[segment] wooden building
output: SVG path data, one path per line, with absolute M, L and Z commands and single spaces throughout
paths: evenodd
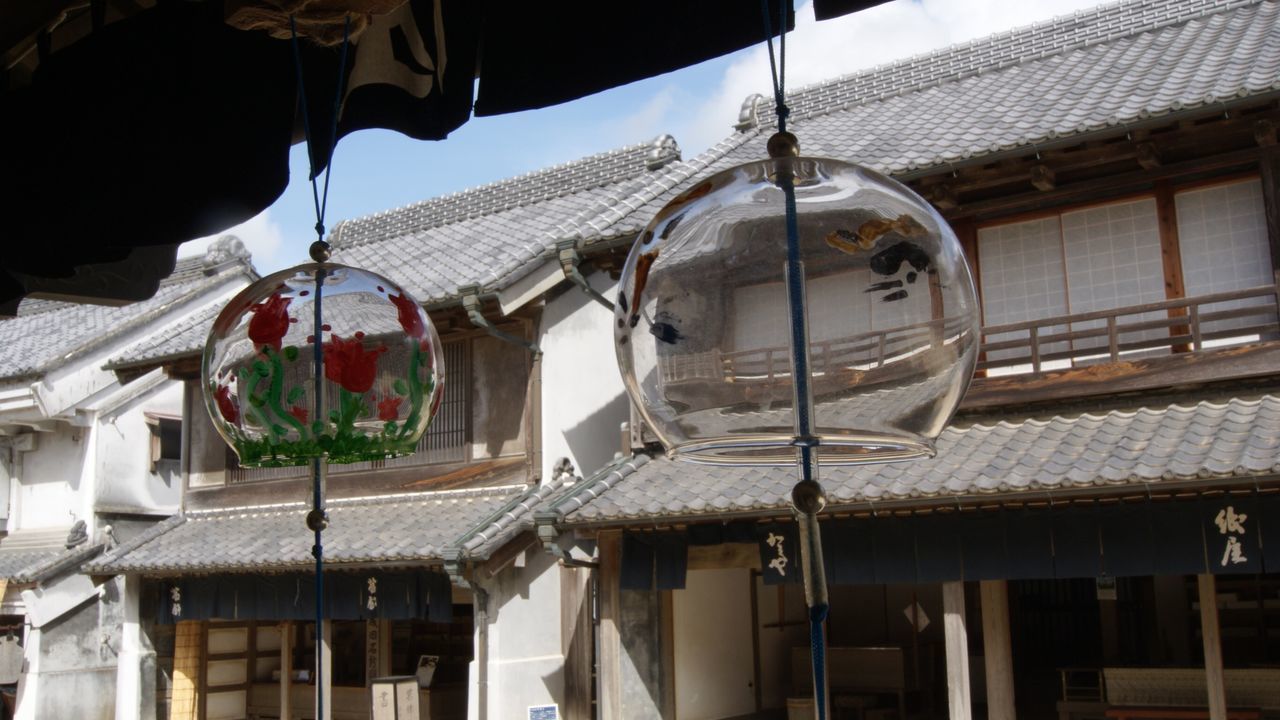
M 835 717 L 1229 717 L 1280 714 L 1280 557 L 1270 537 L 1280 532 L 1280 353 L 1276 282 L 1280 259 L 1280 44 L 1280 7 L 1273 2 L 1120 2 L 798 90 L 787 99 L 803 153 L 858 161 L 906 183 L 931 201 L 956 229 L 978 282 L 983 318 L 979 373 L 933 460 L 821 472 L 831 502 L 824 516 L 824 552 L 833 589 L 827 632 Z M 599 718 L 809 717 L 807 637 L 788 500 L 794 472 L 675 464 L 634 425 L 632 453 L 552 500 L 538 516 L 542 538 L 597 549 Z M 736 134 L 696 160 L 707 172 L 764 157 L 773 105 L 756 95 L 745 102 Z M 876 404 L 875 376 L 893 364 L 893 337 L 869 325 L 824 343 L 858 352 L 869 410 L 896 412 Z M 733 374 L 778 348 L 748 333 L 735 351 L 671 365 L 662 382 L 681 383 L 680 372 Z M 604 231 L 581 242 L 596 267 L 616 270 L 628 238 Z M 812 297 L 810 303 L 839 302 L 853 318 L 871 313 L 873 299 Z M 673 195 L 667 192 L 633 211 L 626 222 L 639 226 Z M 743 287 L 737 312 L 769 317 Z
M 1276 270 L 1280 265 L 1280 149 L 1280 6 L 1270 0 L 1124 2 L 913 58 L 794 92 L 790 124 L 806 153 L 860 162 L 908 184 L 930 200 L 956 229 L 978 282 L 984 322 L 979 376 L 932 460 L 822 473 L 831 501 L 823 523 L 833 602 L 828 634 L 836 709 L 853 717 L 1122 717 L 1138 708 L 1173 706 L 1214 719 L 1280 711 L 1275 664 L 1280 653 L 1280 557 L 1263 536 L 1280 528 L 1280 360 Z M 406 670 L 417 655 L 441 655 L 441 676 L 423 698 L 430 717 L 514 718 L 553 704 L 566 719 L 805 717 L 807 664 L 788 495 L 793 473 L 674 465 L 635 419 L 615 368 L 609 299 L 629 247 L 658 209 L 702 176 L 764 156 L 773 108 L 753 95 L 727 139 L 687 161 L 670 136 L 335 226 L 334 260 L 384 273 L 420 298 L 443 334 L 449 380 L 442 410 L 416 458 L 349 468 L 330 477 L 332 586 L 347 594 L 330 622 L 336 717 L 369 717 L 358 703 L 373 676 Z M 139 600 L 135 629 L 153 645 L 139 665 L 173 718 L 306 717 L 308 660 L 303 581 L 308 561 L 302 474 L 236 469 L 202 417 L 195 384 L 188 384 L 184 513 L 88 568 L 122 574 Z M 121 374 L 163 365 L 174 377 L 193 378 L 205 329 L 196 323 L 158 348 L 117 362 Z M 870 305 L 851 307 L 849 336 L 831 340 L 866 351 L 852 366 L 872 378 L 893 361 L 893 337 L 860 323 Z M 728 354 L 685 364 L 694 371 L 732 374 L 772 350 L 766 332 Z M 750 311 L 767 310 L 768 292 L 743 293 Z M 860 400 L 875 405 L 874 382 Z

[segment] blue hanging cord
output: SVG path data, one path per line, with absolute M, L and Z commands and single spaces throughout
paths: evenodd
M 828 614 L 829 605 L 823 604 L 810 608 L 810 629 L 811 653 L 815 693 L 815 705 L 816 717 L 820 720 L 827 718 L 826 696 L 825 639 L 823 629 L 823 624 Z
M 296 24 L 295 16 L 290 15 L 291 38 L 299 96 L 309 167 L 309 179 L 312 187 L 314 207 L 317 221 L 315 227 L 318 239 L 323 241 L 325 232 L 324 218 L 327 210 L 327 198 L 332 168 L 334 147 L 336 140 L 340 108 L 345 88 L 347 52 L 349 45 L 350 15 L 346 16 L 338 70 L 338 78 L 332 112 L 332 121 L 329 134 L 324 174 L 323 193 L 318 185 L 316 167 L 312 152 L 312 138 Z
M 811 415 L 805 305 L 795 189 L 791 172 L 778 172 L 778 184 L 784 193 L 787 246 L 786 260 L 788 303 L 791 315 L 791 339 L 797 434 L 796 440 L 801 469 L 801 482 L 816 484 L 813 428 Z M 824 591 L 814 591 L 815 600 L 809 615 L 815 713 L 816 720 L 825 720 L 828 716 L 824 624 L 829 612 Z M 780 30 L 779 55 L 775 59 L 767 0 L 760 0 L 770 63 L 778 128 L 778 133 L 785 133 L 790 110 L 785 101 L 786 18 L 790 3 L 786 0 L 780 3 L 779 26 Z M 811 551 L 802 554 L 808 559 L 802 571 L 806 577 L 806 595 L 813 580 L 811 574 L 824 572 L 817 554 Z M 810 507 L 804 511 L 809 521 L 804 523 L 816 546 L 820 544 L 816 510 Z
M 768 52 L 775 103 L 775 112 L 778 118 L 778 132 L 786 132 L 786 123 L 791 111 L 785 101 L 785 48 L 787 11 L 790 3 L 785 0 L 779 3 L 780 57 L 776 61 L 772 39 L 773 33 L 768 8 L 768 0 L 761 0 L 761 10 L 765 33 L 765 39 Z
M 292 46 L 309 167 L 309 174 L 316 216 L 317 241 L 313 245 L 312 254 L 318 263 L 317 249 L 327 258 L 324 219 L 338 125 L 338 118 L 345 87 L 347 51 L 349 44 L 350 16 L 346 16 L 327 150 L 322 193 L 318 186 L 312 147 L 312 138 L 295 17 L 291 15 L 290 20 Z M 324 593 L 324 568 L 322 534 L 327 524 L 324 508 L 324 458 L 316 457 L 313 461 L 312 509 L 307 518 L 308 525 L 314 532 L 313 556 L 315 560 L 315 610 L 316 662 L 315 669 L 317 718 L 325 718 L 323 655 L 321 651 L 324 639 L 323 628 L 325 612 Z M 314 416 L 319 423 L 324 416 L 324 383 L 322 338 L 322 293 L 326 271 L 322 265 L 315 273 L 315 293 L 313 301 L 313 363 L 315 370 L 315 387 Z
M 798 438 L 807 439 L 812 438 L 811 411 L 809 404 L 809 375 L 808 358 L 805 348 L 807 338 L 804 289 L 801 278 L 803 272 L 798 241 L 798 221 L 794 185 L 790 175 L 781 175 L 780 182 L 784 193 L 786 214 L 787 252 L 786 260 L 788 300 L 791 313 L 791 338 L 793 358 Z M 813 446 L 807 443 L 799 446 L 802 470 L 801 480 L 815 480 L 813 470 Z

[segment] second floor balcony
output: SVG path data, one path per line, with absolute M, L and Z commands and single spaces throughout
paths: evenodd
M 976 375 L 962 407 L 972 409 L 1253 378 L 1280 374 L 1280 298 L 1275 285 L 1248 289 L 983 327 Z M 869 387 L 892 380 L 911 367 L 911 357 L 953 341 L 958 327 L 945 319 L 811 343 L 810 358 L 816 392 L 820 392 L 826 378 L 843 378 L 857 372 L 861 385 Z M 748 350 L 671 355 L 658 359 L 662 382 L 669 385 L 712 380 L 735 385 L 752 383 L 784 404 L 790 400 L 790 350 L 783 345 Z

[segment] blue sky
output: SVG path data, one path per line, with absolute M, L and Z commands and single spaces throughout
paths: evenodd
M 763 45 L 554 107 L 503 116 L 472 119 L 442 142 L 414 141 L 392 132 L 375 130 L 357 132 L 342 139 L 335 150 L 326 225 L 506 178 L 629 144 L 647 142 L 664 133 L 673 134 L 687 159 L 730 134 L 742 101 L 751 93 L 770 93 L 767 55 Z M 1097 0 L 899 0 L 865 11 L 817 24 L 807 3 L 798 7 L 796 30 L 788 37 L 787 88 L 796 88 L 1004 30 L 1046 20 L 1097 4 Z M 260 271 L 269 272 L 308 260 L 306 248 L 314 238 L 314 213 L 305 155 L 300 144 L 291 153 L 291 182 L 282 196 L 261 215 L 226 231 L 242 237 Z M 200 252 L 218 234 L 183 245 L 182 255 Z

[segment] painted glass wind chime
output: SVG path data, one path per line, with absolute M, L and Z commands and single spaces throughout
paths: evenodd
M 624 382 L 644 421 L 675 459 L 714 465 L 797 467 L 798 479 L 791 498 L 798 531 L 803 582 L 810 618 L 816 718 L 827 718 L 824 624 L 829 608 L 818 519 L 827 499 L 818 479 L 818 467 L 890 462 L 934 456 L 934 443 L 959 404 L 975 368 L 979 335 L 976 292 L 958 241 L 944 220 L 928 203 L 905 186 L 864 167 L 837 160 L 801 155 L 797 138 L 786 131 L 785 32 L 788 3 L 782 3 L 780 60 L 775 63 L 767 0 L 761 0 L 779 130 L 767 141 L 768 158 L 725 170 L 698 183 L 662 208 L 638 239 L 624 268 L 615 309 L 615 344 Z
M 201 378 L 206 405 L 217 431 L 234 450 L 242 467 L 312 466 L 312 506 L 305 523 L 314 534 L 317 717 L 325 717 L 326 682 L 320 649 L 324 616 L 323 548 L 321 536 L 328 523 L 325 507 L 326 465 L 386 459 L 413 454 L 442 398 L 444 367 L 438 335 L 421 305 L 396 283 L 370 272 L 329 262 L 330 248 L 325 239 L 324 218 L 331 162 L 326 162 L 323 192 L 315 169 L 296 27 L 291 17 L 292 42 L 308 156 L 313 160 L 310 176 L 315 202 L 317 240 L 309 247 L 312 261 L 262 278 L 234 297 L 215 320 L 202 357 Z M 331 160 L 344 83 L 348 38 L 344 35 L 339 57 L 339 76 L 328 145 Z

